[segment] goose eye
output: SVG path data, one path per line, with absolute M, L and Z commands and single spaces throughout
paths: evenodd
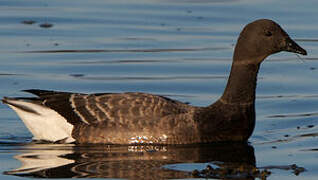
M 272 32 L 271 31 L 267 31 L 266 30 L 265 35 L 269 37 L 272 36 Z

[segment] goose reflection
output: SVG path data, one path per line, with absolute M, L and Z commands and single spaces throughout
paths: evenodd
M 39 144 L 31 144 L 23 146 L 20 154 L 14 157 L 22 163 L 20 168 L 5 172 L 5 174 L 25 177 L 46 178 L 114 178 L 141 179 L 159 179 L 180 178 L 201 177 L 205 175 L 198 171 L 194 174 L 194 168 L 186 170 L 180 170 L 174 167 L 182 167 L 183 163 L 193 168 L 196 165 L 204 165 L 209 164 L 218 166 L 221 168 L 232 167 L 250 169 L 255 168 L 255 157 L 253 147 L 245 143 L 243 144 L 224 144 L 185 146 L 105 146 L 90 145 L 84 146 L 74 146 Z M 255 177 L 243 173 L 237 175 L 236 179 L 255 179 Z M 213 177 L 219 179 L 227 179 L 227 174 L 219 174 L 215 171 Z

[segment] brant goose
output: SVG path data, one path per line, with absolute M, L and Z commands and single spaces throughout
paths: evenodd
M 42 140 L 60 143 L 73 143 L 130 144 L 181 144 L 204 143 L 231 141 L 247 141 L 253 131 L 255 124 L 255 94 L 257 75 L 261 62 L 269 55 L 283 51 L 287 51 L 307 55 L 306 50 L 297 45 L 281 27 L 272 20 L 261 19 L 248 24 L 241 32 L 234 51 L 232 67 L 226 88 L 222 96 L 214 103 L 206 107 L 199 107 L 193 106 L 161 96 L 137 92 L 88 94 L 50 91 L 32 89 L 23 91 L 35 94 L 38 98 L 14 98 L 4 97 L 2 101 L 14 109 L 34 136 L 34 140 Z

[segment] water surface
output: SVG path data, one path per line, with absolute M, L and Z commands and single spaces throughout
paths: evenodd
M 253 179 L 265 178 L 270 179 L 317 179 L 318 142 L 317 137 L 318 112 L 317 55 L 318 43 L 317 4 L 315 0 L 300 1 L 232 0 L 227 1 L 209 0 L 147 0 L 79 1 L 3 0 L 0 4 L 0 47 L 1 56 L 0 77 L 1 87 L 0 96 L 31 96 L 19 90 L 35 88 L 88 93 L 140 91 L 163 95 L 199 106 L 204 106 L 213 102 L 222 94 L 230 69 L 232 54 L 237 37 L 244 25 L 258 18 L 268 18 L 276 21 L 303 47 L 307 50 L 309 55 L 300 59 L 296 55 L 289 53 L 280 53 L 269 57 L 262 65 L 258 79 L 256 107 L 257 124 L 249 145 L 223 145 L 172 147 L 148 146 L 144 147 L 126 146 L 79 147 L 31 143 L 31 135 L 13 111 L 4 105 L 0 106 L 0 178 L 11 179 L 35 177 L 67 178 L 74 177 L 90 178 L 95 177 L 139 179 L 193 178 L 199 177 Z M 220 170 L 212 174 L 205 174 L 201 172 L 207 165 Z M 264 170 L 272 172 L 265 176 L 248 174 L 255 169 L 264 174 Z M 245 170 L 234 175 L 230 173 L 224 176 L 228 170 L 232 172 L 241 169 Z M 200 174 L 193 173 L 196 168 Z

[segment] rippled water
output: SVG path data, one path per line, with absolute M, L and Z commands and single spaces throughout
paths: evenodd
M 317 82 L 318 62 L 318 25 L 316 21 L 318 4 L 316 0 L 298 1 L 258 0 L 254 1 L 244 0 L 147 0 L 77 1 L 1 0 L 0 5 L 0 48 L 1 55 L 0 78 L 1 87 L 0 96 L 29 96 L 19 90 L 34 88 L 91 93 L 96 92 L 115 92 L 138 91 L 163 95 L 199 106 L 208 105 L 217 99 L 223 91 L 230 69 L 232 53 L 238 34 L 245 24 L 259 18 L 270 18 L 278 22 L 303 47 L 308 51 L 308 56 L 300 58 L 291 53 L 281 53 L 271 56 L 262 65 L 259 76 L 256 102 L 257 124 L 249 145 L 225 145 L 170 147 L 142 147 L 130 146 L 80 147 L 29 143 L 32 137 L 14 112 L 4 105 L 0 106 L 0 178 L 17 179 L 16 175 L 26 177 L 50 177 L 59 178 L 82 177 L 99 177 L 141 179 L 185 178 L 196 177 L 256 179 L 267 176 L 267 179 L 317 179 L 318 175 L 318 129 L 318 86 Z M 208 165 L 220 169 L 216 172 L 208 174 L 201 171 Z M 232 175 L 237 169 L 245 170 Z M 259 173 L 250 173 L 256 169 Z M 199 174 L 193 172 L 197 168 Z

